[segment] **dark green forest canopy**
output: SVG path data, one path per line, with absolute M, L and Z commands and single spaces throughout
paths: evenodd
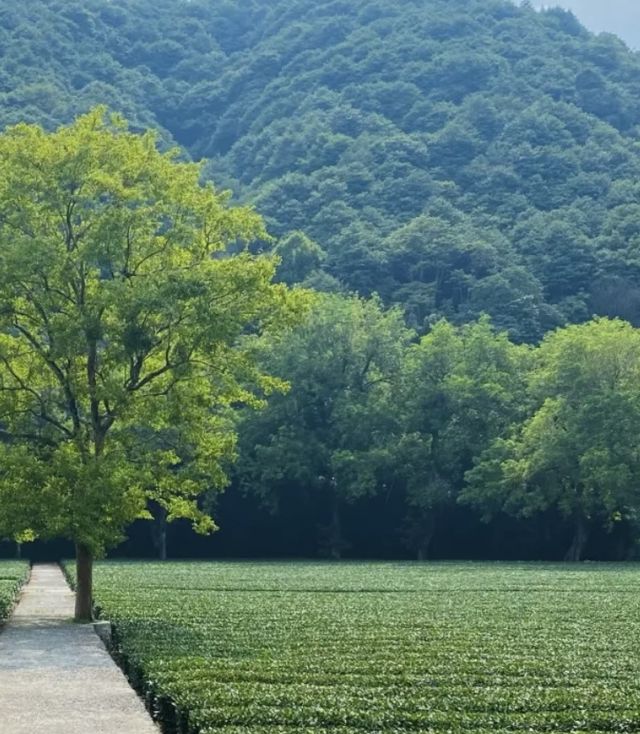
M 31 0 L 27 3 L 0 0 L 0 126 L 26 119 L 51 128 L 100 102 L 125 113 L 137 126 L 159 126 L 167 140 L 182 144 L 194 158 L 209 157 L 208 175 L 258 207 L 276 237 L 301 229 L 326 252 L 315 271 L 303 273 L 309 282 L 322 289 L 379 292 L 385 302 L 403 304 L 411 325 L 421 330 L 440 315 L 460 323 L 487 312 L 517 340 L 536 340 L 557 324 L 585 320 L 593 314 L 619 315 L 640 324 L 640 133 L 640 58 L 612 36 L 593 36 L 569 13 L 555 9 L 542 13 L 501 0 L 337 0 L 225 0 Z

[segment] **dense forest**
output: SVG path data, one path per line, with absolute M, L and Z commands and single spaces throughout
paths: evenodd
M 273 249 L 281 259 L 278 279 L 320 292 L 304 324 L 280 339 L 255 345 L 266 367 L 290 383 L 290 391 L 266 398 L 265 409 L 240 415 L 238 456 L 231 487 L 216 505 L 221 532 L 209 540 L 192 539 L 179 524 L 170 530 L 170 553 L 193 553 L 485 557 L 626 557 L 633 552 L 637 511 L 639 395 L 640 257 L 640 57 L 611 35 L 592 36 L 571 13 L 556 8 L 542 12 L 504 0 L 333 0 L 251 0 L 241 3 L 206 0 L 36 0 L 21 4 L 0 0 L 0 127 L 27 120 L 51 129 L 100 103 L 125 114 L 135 129 L 158 128 L 163 146 L 179 145 L 194 160 L 205 159 L 203 174 L 263 215 L 272 239 L 253 243 L 255 251 Z M 125 552 L 146 553 L 149 530 L 141 529 L 123 548 Z M 154 538 L 163 546 L 162 507 Z

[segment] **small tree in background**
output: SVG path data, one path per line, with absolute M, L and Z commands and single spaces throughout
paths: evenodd
M 177 152 L 158 153 L 154 134 L 132 135 L 123 120 L 98 109 L 51 134 L 33 125 L 17 125 L 0 136 L 0 525 L 0 536 L 68 537 L 77 549 L 76 619 L 91 619 L 92 560 L 122 539 L 124 530 L 135 518 L 148 517 L 147 504 L 151 499 L 165 508 L 170 518 L 189 518 L 201 533 L 214 529 L 213 521 L 198 508 L 197 498 L 203 490 L 225 486 L 224 464 L 235 452 L 231 406 L 255 402 L 253 387 L 269 390 L 277 383 L 260 373 L 250 355 L 251 336 L 286 322 L 298 307 L 284 285 L 272 284 L 275 260 L 242 252 L 232 256 L 227 248 L 265 235 L 260 217 L 248 208 L 229 208 L 226 195 L 200 184 L 200 166 L 178 161 Z M 176 471 L 187 451 L 189 459 Z

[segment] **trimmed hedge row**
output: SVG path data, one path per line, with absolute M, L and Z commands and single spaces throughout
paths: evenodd
M 640 732 L 640 566 L 589 565 L 340 563 L 108 563 L 97 566 L 95 595 L 103 617 L 113 621 L 115 653 L 167 731 L 210 734 L 290 734 L 304 732 L 342 734 L 425 732 Z
M 29 566 L 27 562 L 17 561 L 0 561 L 0 622 L 4 621 L 10 614 L 15 604 L 21 588 L 28 578 L 29 572 Z

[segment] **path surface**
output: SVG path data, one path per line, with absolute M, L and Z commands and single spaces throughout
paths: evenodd
M 8 734 L 158 734 L 158 730 L 122 673 L 110 657 L 91 625 L 72 624 L 74 599 L 58 565 L 36 565 L 10 623 L 0 633 L 0 732 Z

